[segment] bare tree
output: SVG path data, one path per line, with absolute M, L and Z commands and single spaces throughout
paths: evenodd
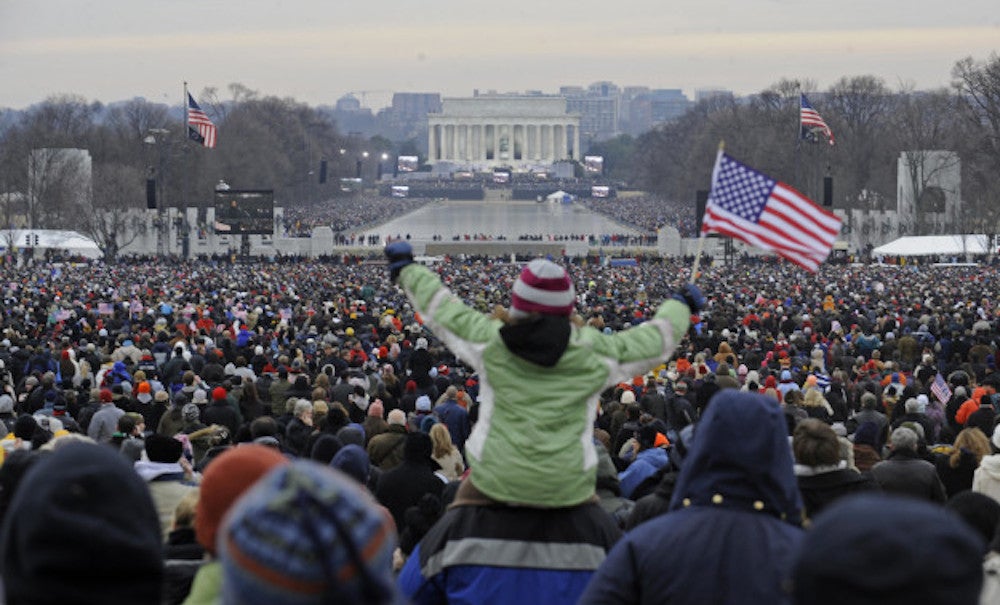
M 142 171 L 134 167 L 117 164 L 100 164 L 95 167 L 93 195 L 90 199 L 88 207 L 81 214 L 78 226 L 80 232 L 92 238 L 104 255 L 105 261 L 114 262 L 119 250 L 133 242 L 143 230 L 143 191 L 141 185 L 144 181 Z
M 892 108 L 893 96 L 881 79 L 870 75 L 840 78 L 830 89 L 825 98 L 824 120 L 830 125 L 836 135 L 837 144 L 838 188 L 844 193 L 840 199 L 857 200 L 862 191 L 869 190 L 884 194 L 895 190 L 895 153 L 885 134 Z
M 28 166 L 27 161 L 30 150 L 22 128 L 13 124 L 6 128 L 0 128 L 0 193 L 3 197 L 2 214 L 0 218 L 3 227 L 10 229 L 23 224 L 26 213 L 26 201 Z
M 167 105 L 150 103 L 142 99 L 134 99 L 123 104 L 109 108 L 103 127 L 98 130 L 100 144 L 95 144 L 95 157 L 101 158 L 102 163 L 117 163 L 140 167 L 144 166 L 145 142 L 150 133 L 166 131 L 180 133 L 182 126 L 180 122 L 170 116 Z
M 994 53 L 986 60 L 978 63 L 969 56 L 957 62 L 952 71 L 953 84 L 960 97 L 959 114 L 965 121 L 964 140 L 968 141 L 967 161 L 963 167 L 964 187 L 966 197 L 981 216 L 989 220 L 990 231 L 1000 231 L 1000 212 L 997 208 L 1000 197 L 1000 179 L 996 179 L 1000 171 L 1000 54 Z
M 959 178 L 953 180 L 946 178 L 952 173 L 958 175 L 960 162 L 958 154 L 954 152 L 956 97 L 945 89 L 927 92 L 903 91 L 895 97 L 891 132 L 896 139 L 896 146 L 901 149 L 900 164 L 906 179 L 906 187 L 898 193 L 909 198 L 899 200 L 899 208 L 912 208 L 912 216 L 904 217 L 911 226 L 912 233 L 921 235 L 943 231 L 949 222 L 952 229 L 957 228 L 958 216 L 945 217 L 949 197 L 957 201 L 961 193 L 958 189 Z
M 77 208 L 90 196 L 91 166 L 89 151 L 79 149 L 64 149 L 44 148 L 32 150 L 28 157 L 28 225 L 35 228 L 58 229 L 71 227 L 77 216 Z

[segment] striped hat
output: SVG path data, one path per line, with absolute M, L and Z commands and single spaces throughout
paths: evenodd
M 514 285 L 511 297 L 511 315 L 522 316 L 533 313 L 564 316 L 569 316 L 574 309 L 575 297 L 574 287 L 565 269 L 548 260 L 534 259 L 524 268 Z
M 222 573 L 222 603 L 248 605 L 330 605 L 354 603 L 380 604 L 399 602 L 391 568 L 396 539 L 390 521 L 374 501 L 355 480 L 340 472 L 308 460 L 299 460 L 272 470 L 238 501 L 227 515 L 219 534 L 217 544 Z

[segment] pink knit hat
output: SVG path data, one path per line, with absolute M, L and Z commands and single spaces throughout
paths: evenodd
M 514 285 L 511 297 L 511 315 L 524 315 L 532 313 L 567 316 L 573 312 L 575 300 L 575 290 L 565 269 L 548 260 L 534 259 L 524 268 Z

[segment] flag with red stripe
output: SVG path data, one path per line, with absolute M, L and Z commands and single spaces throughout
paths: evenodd
M 755 247 L 771 251 L 812 272 L 827 258 L 840 231 L 841 219 L 817 205 L 795 189 L 745 165 L 720 151 L 713 173 L 711 191 L 707 203 L 701 229 L 701 234 L 716 233 L 732 237 Z
M 217 128 L 188 92 L 188 104 L 187 113 L 188 135 L 191 139 L 199 143 L 208 148 L 215 148 L 216 142 Z
M 812 106 L 804 94 L 800 94 L 800 138 L 814 142 L 818 141 L 821 135 L 827 138 L 829 145 L 834 145 L 835 143 L 832 131 L 820 114 Z
M 947 404 L 950 400 L 952 396 L 952 391 L 940 372 L 938 372 L 930 388 L 931 393 L 932 393 L 942 405 Z

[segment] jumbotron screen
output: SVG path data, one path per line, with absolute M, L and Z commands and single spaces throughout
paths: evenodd
M 417 170 L 419 166 L 419 160 L 418 156 L 398 156 L 397 161 L 397 172 L 413 172 Z
M 228 190 L 215 192 L 215 229 L 217 233 L 228 234 L 261 234 L 272 235 L 274 231 L 273 211 L 274 201 L 273 190 Z
M 603 156 L 592 155 L 590 156 L 584 156 L 584 167 L 586 172 L 596 174 L 603 174 L 603 168 L 604 160 Z

